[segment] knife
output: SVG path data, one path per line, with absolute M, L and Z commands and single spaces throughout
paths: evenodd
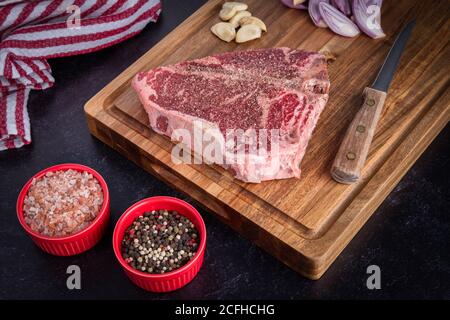
M 415 21 L 410 21 L 403 29 L 398 36 L 390 50 L 374 82 L 371 86 L 365 88 L 363 95 L 363 105 L 356 115 L 348 129 L 342 142 L 331 169 L 331 174 L 334 180 L 340 183 L 346 184 L 350 184 L 359 180 L 374 134 L 386 97 L 387 92 L 407 42 L 415 25 Z

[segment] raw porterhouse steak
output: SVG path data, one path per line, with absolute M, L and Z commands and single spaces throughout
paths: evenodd
M 158 133 L 171 137 L 175 129 L 185 129 L 192 134 L 194 140 L 199 139 L 194 133 L 194 124 L 202 123 L 202 132 L 208 129 L 215 129 L 225 142 L 221 150 L 222 154 L 235 153 L 239 150 L 246 154 L 245 160 L 218 163 L 233 173 L 235 177 L 247 182 L 260 182 L 266 180 L 300 177 L 300 163 L 319 117 L 328 100 L 329 82 L 326 59 L 322 54 L 285 48 L 270 48 L 226 53 L 157 68 L 137 74 L 133 80 L 132 84 L 149 116 L 151 128 Z M 250 141 L 264 141 L 259 138 L 266 137 L 267 144 L 260 142 L 256 151 L 248 146 L 239 147 L 236 138 L 231 139 L 231 146 L 227 134 L 233 129 L 240 129 Z M 191 140 L 188 144 L 193 147 L 195 142 Z M 270 140 L 276 136 L 279 140 Z

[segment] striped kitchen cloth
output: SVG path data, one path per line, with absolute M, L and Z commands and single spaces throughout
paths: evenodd
M 117 43 L 133 36 L 140 32 L 150 21 L 156 21 L 161 11 L 161 1 L 157 0 L 40 0 L 34 1 L 12 0 L 0 0 L 0 151 L 19 147 L 31 143 L 30 125 L 27 108 L 27 99 L 31 89 L 45 89 L 51 87 L 54 82 L 47 59 L 87 53 L 99 50 Z

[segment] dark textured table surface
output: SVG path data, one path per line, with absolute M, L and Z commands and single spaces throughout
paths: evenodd
M 157 24 L 152 24 L 135 38 L 98 53 L 50 61 L 57 84 L 49 90 L 31 92 L 29 103 L 33 141 L 31 145 L 14 151 L 0 152 L 0 299 L 7 299 L 209 299 L 267 299 L 410 298 L 450 298 L 450 176 L 450 127 L 445 128 L 386 200 L 319 281 L 310 281 L 297 274 L 206 212 L 201 212 L 206 222 L 209 237 L 204 265 L 196 279 L 186 287 L 169 294 L 152 294 L 141 290 L 129 282 L 116 261 L 111 246 L 111 236 L 114 223 L 128 206 L 143 198 L 158 195 L 170 195 L 190 199 L 173 190 L 91 136 L 88 131 L 82 107 L 86 101 L 199 7 L 205 1 L 199 0 L 182 1 L 166 0 L 163 14 Z M 23 232 L 16 218 L 15 202 L 21 187 L 33 174 L 51 165 L 67 162 L 83 163 L 94 168 L 105 177 L 110 189 L 112 222 L 106 236 L 95 248 L 79 256 L 63 258 L 54 257 L 41 252 Z M 71 264 L 80 265 L 82 290 L 71 290 L 66 289 L 66 268 Z M 381 290 L 368 290 L 366 286 L 366 268 L 373 263 L 381 268 Z

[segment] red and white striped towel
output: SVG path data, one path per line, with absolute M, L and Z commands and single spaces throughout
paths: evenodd
M 157 0 L 40 0 L 34 1 L 12 0 L 0 0 L 0 151 L 20 147 L 31 142 L 30 126 L 27 108 L 27 99 L 31 89 L 45 89 L 51 87 L 54 82 L 47 59 L 87 53 L 99 50 L 129 38 L 140 32 L 150 21 L 156 21 L 161 11 L 161 1 Z

